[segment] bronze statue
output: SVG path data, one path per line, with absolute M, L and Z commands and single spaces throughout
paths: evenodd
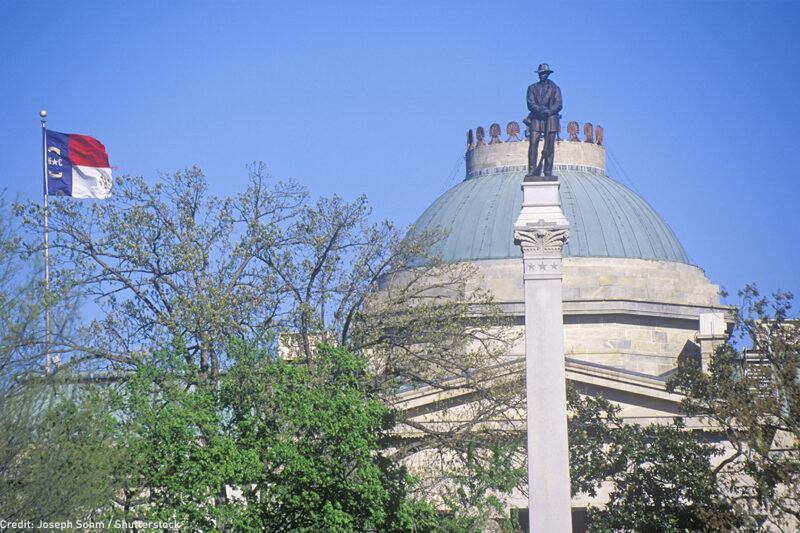
M 541 176 L 543 171 L 545 176 L 552 176 L 552 171 L 554 155 L 554 146 L 556 133 L 560 131 L 559 112 L 562 108 L 562 99 L 559 87 L 547 78 L 552 72 L 547 64 L 540 64 L 537 71 L 540 81 L 529 86 L 527 90 L 527 106 L 529 110 L 529 116 L 523 122 L 529 126 L 530 131 L 528 161 L 529 168 L 527 177 Z M 539 141 L 543 134 L 545 141 L 541 158 L 537 163 L 537 156 Z

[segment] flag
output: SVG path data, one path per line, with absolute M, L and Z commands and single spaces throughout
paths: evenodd
M 53 196 L 70 196 L 80 198 L 107 198 L 111 196 L 112 179 L 108 156 L 102 143 L 89 136 L 74 134 L 66 134 L 47 130 L 46 135 L 47 194 Z

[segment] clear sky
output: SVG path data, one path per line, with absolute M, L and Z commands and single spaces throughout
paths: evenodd
M 800 122 L 800 2 L 718 1 L 553 2 L 429 1 L 346 2 L 28 1 L 4 0 L 0 5 L 0 183 L 12 196 L 41 197 L 41 131 L 38 110 L 47 108 L 49 129 L 94 136 L 105 144 L 117 173 L 144 175 L 149 179 L 196 163 L 204 169 L 216 193 L 237 192 L 245 186 L 247 162 L 264 160 L 274 177 L 293 178 L 309 187 L 313 195 L 338 194 L 349 199 L 366 192 L 378 216 L 408 226 L 440 194 L 463 178 L 467 129 L 522 119 L 526 114 L 524 96 L 539 63 L 548 62 L 564 95 L 563 126 L 570 119 L 604 126 L 610 175 L 644 197 L 676 232 L 692 262 L 732 292 L 753 280 L 765 289 L 785 288 L 800 296 L 800 219 L 798 215 L 800 136 L 794 129 Z

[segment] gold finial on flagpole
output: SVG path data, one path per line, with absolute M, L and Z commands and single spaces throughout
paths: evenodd
M 47 111 L 43 109 L 44 110 L 41 110 L 39 114 L 43 119 L 47 117 Z

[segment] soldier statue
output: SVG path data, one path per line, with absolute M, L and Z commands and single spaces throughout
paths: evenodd
M 529 116 L 523 121 L 530 129 L 528 160 L 528 177 L 542 176 L 542 170 L 545 176 L 552 176 L 555 140 L 556 133 L 560 131 L 559 112 L 562 108 L 562 99 L 559 87 L 547 78 L 552 72 L 547 64 L 540 64 L 537 71 L 540 81 L 529 86 L 527 90 L 527 106 L 529 110 Z M 537 162 L 538 144 L 541 136 L 544 136 L 544 145 L 541 158 Z

